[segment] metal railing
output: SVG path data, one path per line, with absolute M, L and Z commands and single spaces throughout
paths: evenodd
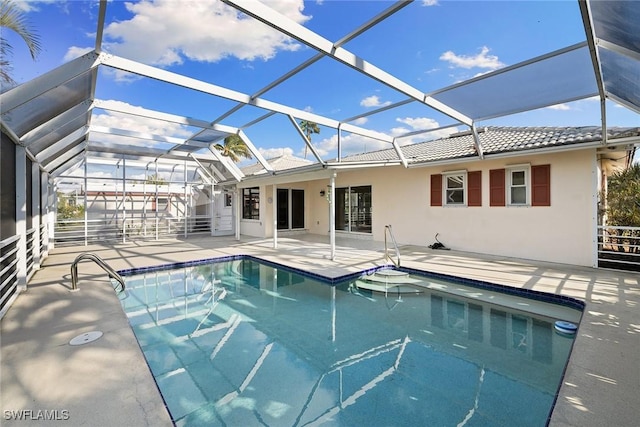
M 385 225 L 385 233 L 384 237 L 385 243 L 385 258 L 392 262 L 396 267 L 400 267 L 400 252 L 394 236 L 392 230 L 392 225 Z M 389 254 L 387 240 L 387 234 L 389 235 L 394 247 L 397 261 L 392 258 Z
M 602 226 L 598 226 L 598 266 L 636 271 L 640 271 L 640 227 Z
M 18 249 L 17 245 L 20 237 L 17 235 L 0 241 L 0 313 L 4 313 L 10 305 L 12 300 L 17 296 L 18 290 L 18 255 L 17 257 Z
M 121 288 L 119 292 L 123 292 L 125 289 L 125 284 L 124 280 L 116 271 L 97 255 L 92 253 L 83 253 L 78 255 L 74 261 L 71 266 L 72 288 L 73 292 L 78 290 L 78 275 L 77 266 L 79 262 L 86 259 L 94 261 L 97 264 L 106 272 L 108 273 L 109 277 L 115 279 L 119 283 Z

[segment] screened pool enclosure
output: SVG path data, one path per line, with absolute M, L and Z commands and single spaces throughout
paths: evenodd
M 497 119 L 537 109 L 594 98 L 605 148 L 607 144 L 607 119 L 613 108 L 622 107 L 640 114 L 640 3 L 632 1 L 580 1 L 572 4 L 571 25 L 581 30 L 571 43 L 535 46 L 536 57 L 514 57 L 510 65 L 442 87 L 427 78 L 415 80 L 404 75 L 406 61 L 415 59 L 394 57 L 400 35 L 387 30 L 389 23 L 402 22 L 417 49 L 460 35 L 461 21 L 450 24 L 447 34 L 429 34 L 430 23 L 443 8 L 475 8 L 475 17 L 482 16 L 482 2 L 443 2 L 435 8 L 426 7 L 433 2 L 372 2 L 366 16 L 350 2 L 331 2 L 339 16 L 318 10 L 313 19 L 336 23 L 330 35 L 316 32 L 314 26 L 263 3 L 250 0 L 223 0 L 219 2 L 188 2 L 199 13 L 230 17 L 243 24 L 250 23 L 290 48 L 284 60 L 253 62 L 252 76 L 232 85 L 227 76 L 203 61 L 199 73 L 183 74 L 179 66 L 163 66 L 149 57 L 144 49 L 119 49 L 110 31 L 125 3 L 102 0 L 91 20 L 95 42 L 89 51 L 29 81 L 1 92 L 1 128 L 1 285 L 0 310 L 6 310 L 54 244 L 115 242 L 171 236 L 239 234 L 242 183 L 250 178 L 259 185 L 260 176 L 283 182 L 293 173 L 273 170 L 263 146 L 267 125 L 277 127 L 282 146 L 294 145 L 314 161 L 300 170 L 299 175 L 380 166 L 380 161 L 348 162 L 347 154 L 393 147 L 399 159 L 385 164 L 408 166 L 411 161 L 401 147 L 413 141 L 434 139 L 445 133 L 469 131 L 475 142 L 474 158 L 485 158 L 477 130 Z M 332 220 L 329 231 L 333 238 L 336 229 L 370 230 L 370 194 L 365 186 L 340 189 L 344 206 L 358 206 Z M 232 134 L 242 140 L 263 172 L 248 178 L 232 160 L 214 147 Z M 365 110 L 346 110 L 347 90 L 362 83 L 387 102 L 373 103 Z M 382 132 L 374 119 L 396 120 L 408 116 L 432 118 L 430 124 Z M 306 137 L 301 122 L 315 122 L 332 144 L 320 146 Z M 338 100 L 335 108 L 317 113 L 307 106 L 324 99 Z M 127 78 L 127 90 L 111 92 L 102 88 L 117 77 Z M 382 45 L 372 49 L 367 37 L 370 33 L 386 34 Z M 320 71 L 313 90 L 304 90 L 311 71 Z M 569 2 L 548 2 L 548 15 Z M 528 35 L 519 41 L 514 34 L 514 43 L 535 44 L 536 38 Z M 292 94 L 306 92 L 306 99 L 293 101 Z M 140 90 L 148 96 L 132 99 L 129 94 Z M 276 227 L 297 227 L 284 219 Z M 240 67 L 236 72 L 242 76 L 250 67 Z M 559 34 L 565 33 L 562 25 L 552 28 Z M 329 192 L 333 204 L 339 191 Z M 205 101 L 207 109 L 194 108 Z M 60 32 L 73 25 L 60 25 Z

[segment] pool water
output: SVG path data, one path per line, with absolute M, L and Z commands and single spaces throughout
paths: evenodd
M 296 426 L 319 425 L 352 426 L 361 425 L 384 426 L 545 426 L 550 415 L 574 339 L 554 332 L 555 317 L 521 310 L 522 307 L 573 321 L 579 320 L 580 311 L 566 306 L 538 302 L 530 304 L 523 299 L 416 274 L 401 278 L 364 274 L 361 278 L 330 284 L 291 270 L 246 257 L 125 276 L 127 291 L 121 302 L 164 400 L 176 426 Z

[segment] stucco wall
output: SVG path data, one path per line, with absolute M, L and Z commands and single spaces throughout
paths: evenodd
M 391 224 L 398 244 L 412 244 L 426 246 L 434 242 L 434 235 L 439 232 L 439 239 L 451 249 L 545 261 L 591 266 L 593 261 L 594 213 L 593 189 L 596 181 L 595 150 L 583 150 L 551 154 L 481 161 L 443 166 L 408 169 L 400 167 L 384 167 L 337 173 L 336 187 L 363 185 L 372 185 L 373 227 L 373 240 L 384 241 L 384 224 Z M 489 207 L 489 170 L 524 163 L 534 165 L 551 164 L 551 207 Z M 460 169 L 471 171 L 482 170 L 482 207 L 430 207 L 430 175 Z M 312 197 L 312 207 L 308 220 L 310 233 L 326 234 L 328 230 L 328 203 L 319 197 Z M 316 194 L 327 185 L 329 181 L 312 181 L 309 186 L 310 194 Z

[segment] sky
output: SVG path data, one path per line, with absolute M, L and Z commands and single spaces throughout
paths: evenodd
M 350 52 L 426 93 L 584 41 L 585 35 L 577 1 L 464 1 L 418 0 L 342 46 Z M 216 1 L 112 1 L 108 3 L 102 51 L 181 74 L 247 94 L 253 94 L 313 56 L 317 52 Z M 401 93 L 325 57 L 264 94 L 261 98 L 338 120 L 348 119 L 406 99 Z M 95 48 L 98 1 L 17 1 L 32 29 L 40 36 L 43 50 L 34 62 L 23 43 L 12 34 L 3 33 L 12 46 L 13 78 L 21 84 Z M 95 98 L 212 122 L 235 106 L 235 102 L 101 67 Z M 393 4 L 387 1 L 299 0 L 279 0 L 265 3 L 333 43 Z M 477 126 L 601 126 L 599 100 L 587 99 L 479 122 Z M 450 117 L 416 102 L 356 120 L 350 123 L 397 137 L 411 131 L 437 128 L 455 123 Z M 304 157 L 304 142 L 286 116 L 276 115 L 246 129 L 246 134 L 266 158 L 287 154 Z M 91 124 L 187 138 L 198 129 L 95 109 Z M 390 144 L 352 134 L 342 133 L 342 155 L 387 148 Z M 310 138 L 323 158 L 334 158 L 337 152 L 337 131 L 323 127 Z M 640 115 L 608 101 L 607 126 L 639 126 Z M 220 123 L 240 128 L 266 112 L 256 107 L 244 107 Z M 456 127 L 401 139 L 403 145 L 440 137 L 466 128 Z M 112 139 L 106 135 L 95 136 L 105 142 Z

